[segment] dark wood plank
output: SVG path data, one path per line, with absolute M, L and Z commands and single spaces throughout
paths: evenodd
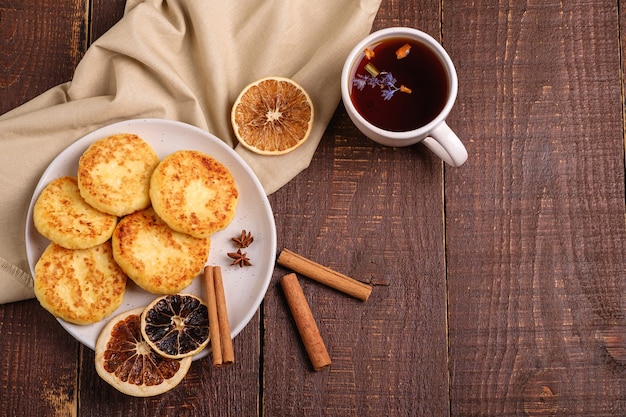
M 402 0 L 383 0 L 376 18 L 373 23 L 373 30 L 377 30 L 389 27 L 398 26 L 405 26 L 412 27 L 427 32 L 436 39 L 440 39 L 441 27 L 441 0 L 426 0 L 422 1 Z
M 360 302 L 302 277 L 300 281 L 333 362 L 330 368 L 317 372 L 313 371 L 277 282 L 288 270 L 278 267 L 265 303 L 265 331 L 263 369 L 263 415 L 338 416 L 449 415 L 448 392 L 444 239 L 443 235 L 442 164 L 421 146 L 399 149 L 378 146 L 357 132 L 340 106 L 309 168 L 271 197 L 278 228 L 279 245 L 346 274 L 375 285 L 371 296 L 366 302 Z M 400 24 L 418 27 L 439 37 L 439 3 L 407 6 L 407 2 L 384 2 L 374 28 Z
M 89 39 L 92 43 L 105 33 L 107 31 L 123 17 L 126 1 L 124 0 L 91 0 L 91 17 L 92 17 L 89 34 L 90 33 Z
M 80 345 L 60 325 L 57 321 L 34 300 L 29 300 L 0 306 L 0 355 L 2 362 L 0 369 L 0 416 L 70 416 L 76 413 L 78 395 L 77 374 L 77 356 Z
M 185 382 L 165 396 L 144 400 L 122 396 L 98 378 L 93 367 L 93 353 L 74 340 L 33 300 L 0 306 L 0 415 L 336 415 L 490 415 L 626 416 L 626 367 L 624 245 L 624 125 L 620 46 L 626 44 L 624 6 L 618 2 L 506 2 L 501 0 L 462 2 L 384 0 L 374 28 L 401 25 L 415 26 L 442 40 L 458 67 L 460 83 L 459 100 L 448 121 L 469 147 L 470 161 L 460 169 L 447 168 L 420 145 L 401 150 L 374 145 L 357 132 L 340 106 L 308 170 L 270 198 L 277 218 L 279 244 L 375 286 L 369 301 L 361 302 L 299 277 L 334 363 L 329 369 L 313 372 L 277 282 L 288 270 L 277 268 L 262 310 L 235 340 L 237 363 L 231 368 L 214 369 L 207 359 L 195 362 Z M 0 2 L 0 114 L 70 78 L 88 43 L 98 38 L 123 15 L 124 0 L 37 2 Z
M 48 312 L 42 309 L 35 300 L 21 302 L 0 306 L 0 355 L 3 365 L 0 374 L 0 408 L 2 415 L 15 416 L 40 415 L 70 416 L 76 414 L 78 394 L 77 374 L 79 343 L 66 333 Z M 15 0 L 10 2 L 0 2 L 0 113 L 5 112 L 25 102 L 52 87 L 70 79 L 74 68 L 84 52 L 84 35 L 87 22 L 85 1 L 80 0 L 59 2 L 38 2 Z
M 333 361 L 329 369 L 313 373 L 278 285 L 274 285 L 266 295 L 264 355 L 264 414 L 269 415 L 374 415 L 399 413 L 403 410 L 424 410 L 425 414 L 446 415 L 448 409 L 445 316 L 445 283 L 443 275 L 442 227 L 426 228 L 424 218 L 441 218 L 441 208 L 435 196 L 440 177 L 439 164 L 415 149 L 396 151 L 376 146 L 349 133 L 352 128 L 343 124 L 344 128 L 332 144 L 325 141 L 318 153 L 333 152 L 333 158 L 318 158 L 315 166 L 273 197 L 281 245 L 346 274 L 373 284 L 374 289 L 369 301 L 359 302 L 304 278 L 300 281 Z M 284 208 L 297 201 L 303 216 L 293 216 Z M 290 271 L 278 267 L 274 282 Z M 323 177 L 322 172 L 336 172 L 340 177 Z
M 459 67 L 460 87 L 458 105 L 450 121 L 467 140 L 470 156 L 468 164 L 459 170 L 446 170 L 446 217 L 450 331 L 451 407 L 452 415 L 515 415 L 610 416 L 626 415 L 626 368 L 607 351 L 603 331 L 623 325 L 626 282 L 623 264 L 625 255 L 623 130 L 617 11 L 617 3 L 598 1 L 574 2 L 534 2 L 480 1 L 470 2 L 444 2 L 443 41 Z
M 54 86 L 70 80 L 75 67 L 84 53 L 86 43 L 87 11 L 86 0 L 70 0 L 61 2 L 13 0 L 0 2 L 0 98 L 0 115 L 12 109 Z

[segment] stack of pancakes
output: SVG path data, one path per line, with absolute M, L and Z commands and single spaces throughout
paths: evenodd
M 49 183 L 40 194 L 33 209 L 33 219 L 36 229 L 51 242 L 35 266 L 35 294 L 41 305 L 57 317 L 76 324 L 88 324 L 96 322 L 111 314 L 122 302 L 128 276 L 144 290 L 157 294 L 169 294 L 180 292 L 200 273 L 208 257 L 211 235 L 227 226 L 233 219 L 238 200 L 238 192 L 233 177 L 226 167 L 211 157 L 198 151 L 178 151 L 161 160 L 147 142 L 133 134 L 117 134 L 94 142 L 81 156 L 76 177 L 61 177 Z

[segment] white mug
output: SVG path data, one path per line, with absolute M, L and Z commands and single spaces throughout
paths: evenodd
M 392 27 L 373 32 L 355 46 L 346 59 L 341 76 L 341 86 L 343 103 L 349 116 L 358 129 L 369 138 L 374 141 L 387 146 L 400 147 L 412 145 L 421 142 L 449 165 L 457 167 L 466 162 L 468 155 L 465 147 L 457 136 L 447 124 L 446 119 L 452 108 L 456 99 L 458 88 L 458 80 L 455 68 L 449 56 L 442 46 L 433 38 L 427 34 L 416 29 L 405 27 Z M 383 41 L 402 38 L 416 42 L 427 47 L 439 60 L 446 74 L 448 87 L 444 105 L 437 115 L 424 125 L 411 130 L 401 131 L 386 130 L 375 125 L 363 117 L 356 108 L 351 97 L 356 68 L 364 58 L 366 49 L 372 50 Z

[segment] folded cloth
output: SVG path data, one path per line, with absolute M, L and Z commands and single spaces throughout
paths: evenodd
M 77 67 L 72 81 L 55 87 L 19 107 L 0 116 L 0 185 L 4 198 L 0 200 L 0 227 L 3 232 L 0 239 L 0 304 L 34 297 L 26 255 L 24 232 L 28 205 L 36 184 L 46 167 L 63 149 L 82 136 L 102 126 L 124 120 L 140 118 L 164 118 L 188 123 L 209 131 L 235 148 L 258 176 L 267 194 L 274 192 L 308 166 L 326 127 L 340 100 L 339 80 L 342 64 L 351 47 L 369 32 L 381 0 L 331 0 L 321 1 L 299 0 L 214 0 L 210 1 L 176 0 L 128 0 L 123 18 L 91 46 Z M 278 156 L 259 156 L 237 145 L 230 123 L 230 109 L 240 91 L 249 83 L 265 76 L 282 76 L 294 79 L 306 89 L 314 103 L 316 117 L 311 135 L 305 144 L 289 154 Z

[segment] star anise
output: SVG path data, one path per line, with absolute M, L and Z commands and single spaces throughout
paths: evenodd
M 247 232 L 247 234 L 245 229 L 243 229 L 240 237 L 234 237 L 230 239 L 235 243 L 236 247 L 241 248 L 245 248 L 249 246 L 254 240 L 254 238 L 251 234 L 251 232 Z
M 228 257 L 232 258 L 234 260 L 231 265 L 238 265 L 241 267 L 247 266 L 251 266 L 252 265 L 248 257 L 247 258 L 247 253 L 242 253 L 240 248 L 239 250 L 238 248 L 237 252 L 229 253 L 227 253 Z

